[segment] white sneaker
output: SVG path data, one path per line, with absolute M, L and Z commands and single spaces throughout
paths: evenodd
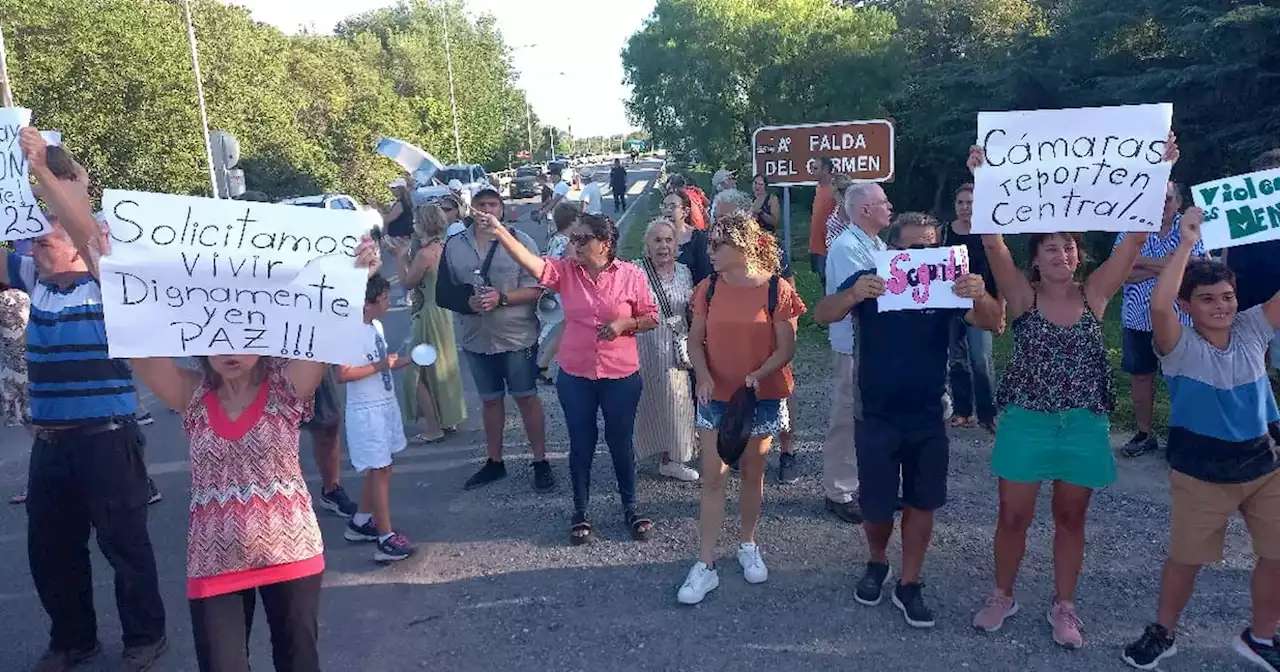
M 684 583 L 678 591 L 677 600 L 682 604 L 691 605 L 700 603 L 708 593 L 717 588 L 719 583 L 717 570 L 709 567 L 704 562 L 698 561 L 690 570 Z
M 749 583 L 758 584 L 766 581 L 768 577 L 768 571 L 763 561 L 758 545 L 753 543 L 741 543 L 737 555 L 738 562 L 742 566 L 744 579 Z
M 660 465 L 659 472 L 662 476 L 685 482 L 695 482 L 699 480 L 699 473 L 694 469 L 680 462 L 671 461 Z

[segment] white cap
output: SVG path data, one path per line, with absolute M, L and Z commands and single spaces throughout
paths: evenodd
M 455 178 L 449 181 L 447 185 L 449 189 L 456 191 L 462 190 L 463 186 L 462 182 L 459 179 Z
M 720 188 L 725 182 L 734 177 L 735 173 L 732 171 L 721 169 L 714 174 L 712 178 L 712 184 L 714 188 Z
M 407 182 L 402 178 L 398 178 L 388 183 L 388 187 L 394 189 L 399 187 L 403 187 L 407 186 Z

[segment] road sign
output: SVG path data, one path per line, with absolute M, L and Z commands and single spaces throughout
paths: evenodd
M 887 119 L 855 121 L 769 126 L 758 128 L 752 137 L 753 175 L 764 175 L 771 184 L 777 186 L 812 186 L 817 184 L 818 159 L 829 157 L 835 162 L 835 172 L 847 175 L 855 180 L 881 182 L 890 180 L 894 172 L 895 140 L 893 123 Z

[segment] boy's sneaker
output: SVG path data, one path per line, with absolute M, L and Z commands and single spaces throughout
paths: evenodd
M 1158 623 L 1152 623 L 1147 626 L 1139 639 L 1126 647 L 1123 652 L 1122 659 L 1132 667 L 1143 670 L 1155 670 L 1161 661 L 1176 654 L 1177 650 L 1174 639 L 1174 634 Z
M 1018 613 L 1019 607 L 1012 596 L 1008 596 L 997 590 L 988 598 L 985 606 L 975 617 L 973 622 L 974 628 L 990 632 L 995 632 L 1001 629 L 1006 619 Z
M 768 577 L 768 571 L 763 561 L 758 545 L 754 543 L 741 543 L 737 555 L 738 562 L 742 566 L 744 579 L 749 583 L 756 584 L 765 582 Z
M 1135 458 L 1151 452 L 1159 450 L 1159 442 L 1155 435 L 1144 432 L 1138 432 L 1122 447 L 1121 452 L 1122 456 L 1128 458 Z
M 685 581 L 678 591 L 677 598 L 679 603 L 689 605 L 699 604 L 708 593 L 717 588 L 719 584 L 717 570 L 699 561 L 690 570 Z
M 140 426 L 145 426 L 153 424 L 155 421 L 151 411 L 136 414 L 135 419 L 136 423 Z
M 505 463 L 501 461 L 486 460 L 485 464 L 474 474 L 468 479 L 464 485 L 464 490 L 469 490 L 481 487 L 502 479 L 506 477 L 506 472 Z M 535 464 L 535 487 L 537 480 L 537 473 Z
M 1081 622 L 1076 613 L 1072 603 L 1058 601 L 1053 604 L 1047 615 L 1047 619 L 1052 627 L 1052 637 L 1054 642 L 1061 646 L 1072 649 L 1077 649 L 1083 647 L 1083 639 L 1080 630 Z
M 795 463 L 795 455 L 791 453 L 781 453 L 779 457 L 778 480 L 780 484 L 793 484 L 798 482 L 800 478 L 798 469 Z
M 371 518 L 370 520 L 361 525 L 356 525 L 354 520 L 348 522 L 344 535 L 344 539 L 350 542 L 362 543 L 369 542 L 377 542 L 380 536 Z
M 695 482 L 699 480 L 699 473 L 685 464 L 673 461 L 669 461 L 660 465 L 659 472 L 662 476 L 684 482 Z
M 374 554 L 374 560 L 378 562 L 387 563 L 405 559 L 413 555 L 414 549 L 405 536 L 397 532 L 384 540 L 378 541 Z
M 162 501 L 162 495 L 155 484 L 153 479 L 148 478 L 149 490 L 149 495 L 147 503 L 149 505 L 155 504 Z
M 358 505 L 352 501 L 340 485 L 329 491 L 322 490 L 320 501 L 320 506 L 325 509 L 343 518 L 352 518 L 358 510 Z
M 883 596 L 883 588 L 889 581 L 892 575 L 891 567 L 887 564 L 872 562 L 867 562 L 865 571 L 862 577 L 857 583 L 854 595 L 856 602 L 865 606 L 876 606 L 881 603 Z
M 892 593 L 892 602 L 903 614 L 908 625 L 915 628 L 932 628 L 935 624 L 934 614 L 925 604 L 922 595 L 922 584 L 918 583 L 906 584 L 899 582 Z
M 1233 645 L 1236 652 L 1259 668 L 1265 670 L 1276 672 L 1280 671 L 1280 652 L 1277 648 L 1277 643 L 1274 638 L 1265 644 L 1255 641 L 1250 629 L 1246 629 L 1240 636 L 1235 639 Z
M 550 465 L 548 461 L 544 459 L 532 463 L 534 473 L 533 478 L 533 488 L 535 492 L 542 493 L 547 493 L 552 492 L 555 488 L 555 479 Z M 505 475 L 505 467 L 503 467 L 503 475 Z

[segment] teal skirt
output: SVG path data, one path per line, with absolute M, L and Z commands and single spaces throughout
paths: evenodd
M 1012 482 L 1027 483 L 1060 480 L 1071 484 L 1093 489 L 1105 487 L 1116 480 L 1116 463 L 1111 447 L 1108 417 L 1085 409 L 1074 409 L 1053 413 L 1043 413 L 1010 404 L 999 417 L 992 456 L 992 470 L 998 477 Z

